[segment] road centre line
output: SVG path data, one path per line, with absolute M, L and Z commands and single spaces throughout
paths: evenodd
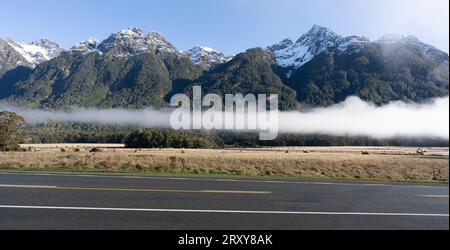
M 419 195 L 420 197 L 433 198 L 438 198 L 449 199 L 449 195 Z

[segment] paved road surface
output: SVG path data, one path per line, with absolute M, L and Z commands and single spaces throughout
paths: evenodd
M 254 230 L 269 229 L 434 229 L 449 229 L 449 185 L 426 185 L 352 182 L 319 182 L 284 180 L 280 181 L 259 179 L 196 177 L 179 178 L 177 177 L 51 173 L 8 172 L 0 171 L 0 229 L 189 229 Z

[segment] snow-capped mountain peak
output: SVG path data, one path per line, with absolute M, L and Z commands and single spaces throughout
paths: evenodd
M 31 44 L 43 47 L 54 47 L 58 46 L 59 48 L 59 45 L 57 43 L 50 40 L 44 37 L 45 38 L 42 38 L 38 40 L 31 42 Z
M 402 44 L 413 45 L 418 46 L 426 50 L 433 49 L 437 49 L 432 46 L 426 44 L 422 42 L 417 38 L 413 36 L 406 36 L 395 34 L 386 34 L 376 41 L 381 44 Z
M 395 34 L 386 34 L 377 40 L 377 42 L 384 44 L 390 44 L 397 43 L 403 40 L 404 40 L 405 37 L 401 35 Z
M 98 45 L 98 49 L 103 52 L 108 53 L 106 52 L 111 52 L 115 56 L 126 56 L 138 53 L 142 51 L 146 45 L 145 42 L 145 37 L 144 33 L 140 30 L 136 28 L 132 27 L 132 28 L 125 29 L 118 32 L 112 34 L 106 39 Z
M 431 45 L 421 42 L 417 37 L 413 36 L 408 36 L 393 34 L 388 34 L 383 36 L 379 39 L 376 42 L 382 45 L 391 45 L 400 44 L 404 45 L 415 46 L 421 49 L 425 55 L 426 55 L 431 58 L 439 60 L 447 60 L 448 56 L 446 53 L 441 51 L 435 47 Z
M 145 52 L 152 51 L 157 53 L 166 54 L 173 53 L 178 54 L 181 52 L 177 49 L 169 42 L 159 33 L 155 32 L 151 32 L 146 34 L 141 30 L 132 26 L 131 28 L 125 29 L 113 34 L 108 38 L 99 44 L 97 48 L 104 53 L 109 53 L 115 56 L 131 56 Z
M 357 53 L 367 48 L 369 44 L 388 45 L 393 45 L 397 44 L 414 46 L 422 50 L 425 55 L 439 61 L 448 61 L 448 55 L 431 45 L 426 44 L 422 42 L 417 38 L 413 36 L 405 36 L 392 34 L 386 35 L 374 42 L 365 37 L 359 36 L 352 36 L 344 37 L 327 28 L 315 25 L 308 32 L 303 35 L 294 43 L 289 39 L 286 39 L 279 43 L 267 48 L 274 56 L 278 65 L 288 69 L 297 69 L 304 65 L 326 49 L 333 53 L 346 52 Z M 288 76 L 291 74 L 288 71 Z
M 287 38 L 278 43 L 274 45 L 269 47 L 269 50 L 273 51 L 277 51 L 285 49 L 293 45 L 293 41 L 291 39 Z
M 310 30 L 298 39 L 296 43 L 304 43 L 313 40 L 331 41 L 336 40 L 341 37 L 341 36 L 336 33 L 330 29 L 328 28 L 317 25 L 314 25 Z
M 355 51 L 359 51 L 360 49 L 365 47 L 367 44 L 371 43 L 370 39 L 366 37 L 360 36 L 349 36 L 347 37 L 342 37 L 337 40 L 337 47 L 339 51 L 346 51 L 350 49 L 354 49 Z
M 150 32 L 147 36 L 148 42 L 149 44 L 156 52 L 174 54 L 179 54 L 182 52 L 176 48 L 176 47 L 166 40 L 166 39 L 161 33 L 157 32 Z
M 308 32 L 303 35 L 294 43 L 289 39 L 286 39 L 276 45 L 272 46 L 268 48 L 274 55 L 279 65 L 287 68 L 292 67 L 297 69 L 312 59 L 313 57 L 327 48 L 334 46 L 341 37 L 329 29 L 316 25 L 314 25 Z
M 45 38 L 33 42 L 27 43 L 17 42 L 11 39 L 6 39 L 7 43 L 18 53 L 25 59 L 27 63 L 34 67 L 38 64 L 52 59 L 58 56 L 62 53 L 63 49 L 56 43 L 49 40 Z
M 214 49 L 208 47 L 202 46 L 196 46 L 186 52 L 187 53 L 192 54 L 205 53 L 209 53 L 214 54 L 221 53 Z
M 136 27 L 133 26 L 126 29 L 122 30 L 117 33 L 116 34 L 132 36 L 139 36 L 139 37 L 144 35 L 144 32 L 140 29 Z
M 99 41 L 99 40 L 93 37 L 90 37 L 85 40 L 77 44 L 70 49 L 72 51 L 80 51 L 85 53 L 89 53 L 97 50 L 97 48 L 100 42 Z
M 344 51 L 350 48 L 360 47 L 370 42 L 368 38 L 356 36 L 344 37 L 325 27 L 314 25 L 308 32 L 303 35 L 294 43 L 289 39 L 286 39 L 275 45 L 268 47 L 268 50 L 273 53 L 278 64 L 283 67 L 296 69 L 299 68 L 311 60 L 313 57 L 327 49 Z
M 227 62 L 233 58 L 230 56 L 225 56 L 224 53 L 220 52 L 208 47 L 200 46 L 196 46 L 191 49 L 185 52 L 185 53 L 194 63 L 194 64 L 198 65 L 205 70 L 207 70 L 214 66 L 218 64 L 221 64 Z

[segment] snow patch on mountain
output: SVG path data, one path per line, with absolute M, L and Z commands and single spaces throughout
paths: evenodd
M 195 47 L 185 52 L 186 55 L 191 59 L 194 64 L 198 65 L 205 70 L 207 70 L 216 65 L 220 64 L 225 63 L 232 59 L 232 57 L 230 56 L 225 56 L 224 53 L 220 52 L 208 47 L 198 46 Z
M 183 53 L 179 50 L 169 42 L 163 36 L 163 35 L 157 32 L 150 32 L 148 35 L 148 42 L 151 47 L 155 50 L 160 53 L 177 54 Z
M 44 38 L 37 41 L 28 44 L 26 43 L 16 42 L 10 39 L 6 40 L 10 46 L 24 58 L 31 65 L 35 66 L 43 62 L 48 61 L 60 55 L 64 51 L 58 44 L 47 39 Z
M 336 45 L 339 51 L 346 51 L 350 49 L 352 49 L 359 52 L 362 49 L 368 44 L 371 43 L 370 39 L 360 36 L 350 36 L 348 37 L 342 37 L 337 40 L 337 44 Z
M 115 56 L 120 57 L 124 57 L 133 56 L 142 53 L 151 51 L 165 55 L 172 54 L 180 54 L 182 53 L 169 42 L 159 33 L 155 32 L 151 32 L 146 35 L 142 30 L 132 27 L 113 34 L 108 38 L 99 44 L 99 45 L 95 48 L 104 53 L 109 53 Z
M 275 45 L 268 47 L 268 50 L 273 53 L 278 64 L 283 67 L 297 69 L 310 61 L 313 57 L 327 49 L 331 49 L 343 51 L 347 50 L 350 48 L 359 47 L 371 42 L 367 38 L 355 36 L 347 37 L 342 37 L 331 30 L 317 25 L 314 25 L 307 33 L 303 35 L 294 43 L 290 39 L 286 39 Z
M 373 44 L 386 45 L 399 44 L 415 46 L 421 49 L 429 57 L 439 61 L 448 60 L 448 55 L 431 45 L 426 44 L 422 42 L 414 36 L 390 35 L 386 35 L 374 42 L 365 37 L 359 36 L 352 36 L 344 37 L 327 28 L 316 25 L 314 25 L 307 33 L 303 35 L 294 43 L 291 39 L 286 39 L 277 44 L 267 48 L 273 55 L 278 65 L 292 70 L 288 72 L 288 78 L 293 69 L 297 69 L 304 65 L 326 49 L 333 53 L 344 52 L 349 51 L 353 53 L 358 53 L 365 49 L 368 45 Z
M 97 48 L 99 44 L 100 43 L 98 39 L 91 37 L 87 39 L 81 42 L 80 42 L 71 48 L 70 51 L 77 51 L 85 53 L 90 53 L 96 51 L 100 52 L 99 51 Z
M 376 41 L 378 43 L 384 45 L 390 45 L 401 44 L 406 45 L 415 46 L 419 48 L 423 51 L 425 55 L 434 59 L 438 59 L 446 58 L 447 54 L 446 53 L 441 51 L 435 47 L 431 45 L 421 42 L 417 37 L 413 36 L 406 36 L 394 34 L 387 34 L 382 37 Z

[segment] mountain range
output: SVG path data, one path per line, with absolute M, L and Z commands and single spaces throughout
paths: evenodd
M 130 28 L 112 34 L 102 42 L 92 37 L 66 50 L 45 38 L 27 45 L 7 38 L 0 40 L 0 99 L 22 106 L 61 109 L 73 106 L 108 108 L 113 107 L 140 108 L 150 106 L 158 108 L 166 106 L 171 96 L 177 93 L 189 93 L 193 85 L 202 85 L 204 93 L 280 94 L 280 109 L 295 110 L 299 104 L 315 106 L 329 106 L 344 100 L 349 96 L 356 96 L 379 105 L 398 100 L 410 102 L 422 102 L 435 97 L 447 96 L 449 91 L 449 58 L 448 54 L 411 36 L 387 35 L 375 41 L 359 36 L 344 37 L 326 28 L 315 25 L 297 40 L 286 39 L 274 45 L 263 48 L 253 48 L 232 57 L 208 47 L 197 46 L 185 52 L 178 49 L 158 32 L 145 33 L 138 28 Z

